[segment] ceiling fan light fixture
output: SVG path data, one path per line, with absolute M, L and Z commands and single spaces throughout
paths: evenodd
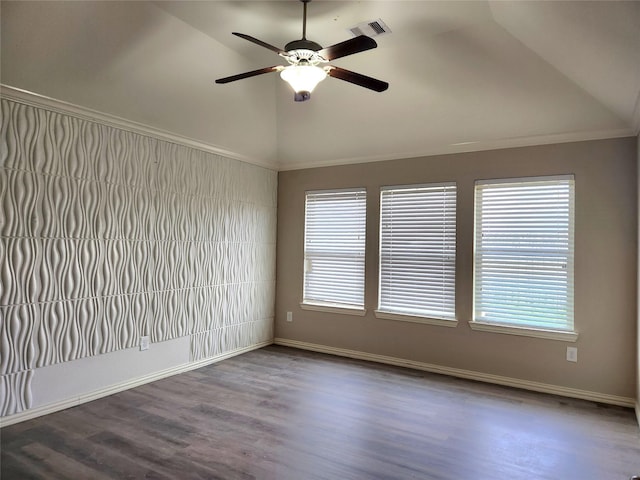
M 310 94 L 319 82 L 325 79 L 327 75 L 326 71 L 320 67 L 312 65 L 290 65 L 282 70 L 280 74 L 281 78 L 287 82 L 292 88 L 296 94 L 295 99 L 301 98 L 308 99 Z

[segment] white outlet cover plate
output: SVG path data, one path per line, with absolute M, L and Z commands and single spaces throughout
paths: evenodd
M 577 348 L 575 347 L 567 347 L 566 357 L 567 361 L 573 362 L 577 362 Z
M 150 345 L 150 340 L 149 336 L 142 336 L 140 340 L 140 351 L 148 350 Z

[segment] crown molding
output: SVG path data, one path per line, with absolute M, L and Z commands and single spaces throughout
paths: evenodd
M 11 86 L 0 84 L 0 98 L 5 98 L 20 103 L 62 114 L 69 115 L 87 121 L 96 122 L 111 127 L 127 131 L 192 148 L 216 155 L 275 170 L 276 166 L 271 162 L 256 158 L 250 157 L 230 151 L 218 146 L 180 135 L 133 121 L 78 105 L 63 101 Z
M 636 136 L 640 134 L 640 94 L 636 102 L 631 128 L 518 137 L 486 141 L 474 141 L 436 146 L 414 151 L 355 157 L 342 157 L 314 162 L 286 161 L 272 162 L 243 155 L 218 146 L 180 135 L 116 116 L 0 83 L 0 97 L 24 104 L 72 116 L 88 121 L 97 122 L 112 127 L 125 130 L 218 155 L 277 171 L 285 171 L 403 159 L 523 147 Z
M 277 171 L 284 171 L 374 162 L 464 153 L 555 144 L 608 139 L 636 136 L 638 132 L 631 128 L 623 128 L 621 129 L 591 131 L 508 138 L 488 141 L 473 141 L 437 146 L 416 151 L 357 157 L 338 158 L 325 161 L 309 162 L 279 162 Z M 636 108 L 636 112 L 640 117 L 640 109 Z

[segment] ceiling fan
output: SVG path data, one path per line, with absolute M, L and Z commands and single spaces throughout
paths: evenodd
M 353 38 L 325 48 L 317 43 L 307 39 L 306 34 L 307 4 L 312 0 L 300 0 L 303 4 L 303 20 L 302 39 L 291 41 L 285 45 L 284 50 L 245 34 L 232 32 L 234 35 L 271 50 L 287 60 L 289 66 L 277 65 L 235 75 L 215 80 L 217 84 L 223 84 L 271 72 L 280 72 L 280 76 L 294 89 L 294 101 L 305 101 L 310 99 L 311 93 L 317 84 L 328 76 L 352 83 L 377 92 L 388 90 L 389 84 L 383 81 L 338 67 L 332 65 L 318 66 L 333 60 L 353 54 L 376 48 L 377 44 L 372 38 L 362 35 Z

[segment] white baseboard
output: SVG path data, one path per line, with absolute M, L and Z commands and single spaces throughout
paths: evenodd
M 312 351 L 357 359 L 404 367 L 478 381 L 512 387 L 573 398 L 626 407 L 636 408 L 636 414 L 640 422 L 640 403 L 636 403 L 636 399 L 548 384 L 501 376 L 479 372 L 431 364 L 393 357 L 309 343 L 281 338 L 274 338 L 274 344 Z
M 171 376 L 203 367 L 226 359 L 235 356 L 273 344 L 268 341 L 222 354 L 195 362 L 180 365 L 139 377 L 101 389 L 90 392 L 71 398 L 0 418 L 0 428 L 18 423 L 69 408 L 126 390 L 162 379 Z
M 557 395 L 626 407 L 635 408 L 636 417 L 640 425 L 640 401 L 631 398 L 593 392 L 483 373 L 392 357 L 280 338 L 274 338 L 274 344 L 362 360 L 404 367 L 462 378 Z M 0 418 L 0 428 L 25 421 L 72 407 L 174 375 L 203 367 L 223 360 L 238 355 L 270 345 L 271 341 L 236 350 L 200 361 L 177 366 L 84 394 L 73 398 L 39 407 L 5 417 Z

